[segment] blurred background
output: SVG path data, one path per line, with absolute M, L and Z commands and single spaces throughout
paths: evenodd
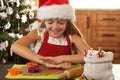
M 85 39 L 90 46 L 94 48 L 92 49 L 96 49 L 100 48 L 106 51 L 110 51 L 114 52 L 114 58 L 113 63 L 120 63 L 120 21 L 120 9 L 119 0 L 69 0 L 71 5 L 75 8 L 76 19 L 75 24 L 76 24 L 78 28 L 84 36 Z M 38 7 L 38 0 L 0 0 L 0 64 L 5 64 L 14 63 L 16 58 L 14 58 L 14 54 L 10 51 L 10 47 L 13 42 L 27 34 L 30 31 L 28 26 L 36 20 L 35 15 L 36 17 L 36 11 Z

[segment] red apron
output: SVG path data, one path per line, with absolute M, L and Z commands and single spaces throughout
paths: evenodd
M 66 38 L 68 45 L 58 45 L 47 43 L 49 34 L 47 33 L 49 32 L 46 32 L 44 38 L 44 42 L 42 44 L 40 49 L 38 53 L 39 54 L 43 56 L 52 56 L 53 57 L 61 55 L 71 55 L 71 42 L 67 34 L 66 37 Z

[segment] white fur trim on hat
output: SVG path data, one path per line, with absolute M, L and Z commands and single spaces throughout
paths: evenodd
M 65 4 L 63 5 L 58 5 L 44 6 L 40 7 L 37 12 L 37 18 L 41 20 L 43 20 L 53 18 L 60 18 L 64 19 L 75 20 L 75 14 L 73 9 L 72 6 L 71 6 L 67 4 L 68 5 Z

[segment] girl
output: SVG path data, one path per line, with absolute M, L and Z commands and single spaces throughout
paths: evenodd
M 40 64 L 43 64 L 47 66 L 48 62 L 51 63 L 53 63 L 56 59 L 58 60 L 54 62 L 61 65 L 59 65 L 60 68 L 63 64 L 68 66 L 67 68 L 71 67 L 69 63 L 80 63 L 84 62 L 83 60 L 83 56 L 84 50 L 86 50 L 90 49 L 90 48 L 84 40 L 78 30 L 73 23 L 74 15 L 73 8 L 67 3 L 69 3 L 68 0 L 39 0 L 39 8 L 37 12 L 37 17 L 40 21 L 41 19 L 41 27 L 31 31 L 30 33 L 17 41 L 12 45 L 11 50 L 15 53 L 23 57 L 32 61 L 34 61 Z M 37 47 L 35 47 L 35 52 L 28 48 L 27 47 L 27 46 L 33 43 L 37 43 Z M 76 53 L 78 54 L 73 54 L 73 52 Z M 55 58 L 52 59 L 52 56 L 53 57 Z M 48 58 L 46 58 L 47 56 Z M 50 56 L 51 58 L 49 58 Z M 47 64 L 46 62 L 47 60 Z

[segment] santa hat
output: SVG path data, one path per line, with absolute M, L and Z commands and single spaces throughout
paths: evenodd
M 37 18 L 43 20 L 53 18 L 61 18 L 65 19 L 74 20 L 74 11 L 71 5 L 70 6 L 68 0 L 39 0 L 39 8 L 37 12 Z
M 38 20 L 42 20 L 54 18 L 58 18 L 67 19 L 72 21 L 75 20 L 75 15 L 74 10 L 70 4 L 69 6 L 69 1 L 67 0 L 39 0 L 39 7 L 37 11 L 37 18 Z M 38 23 L 37 25 L 39 26 Z

